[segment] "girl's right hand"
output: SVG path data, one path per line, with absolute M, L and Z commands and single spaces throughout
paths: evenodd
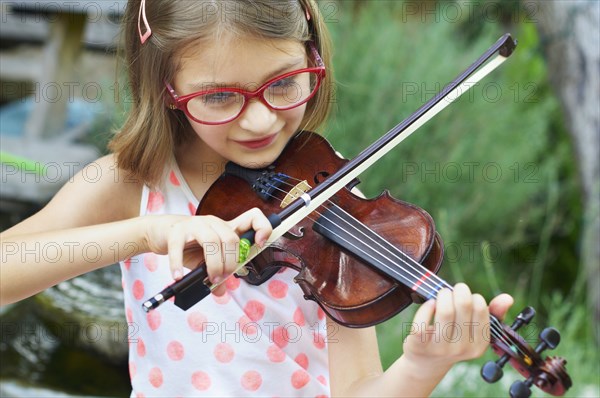
M 264 214 L 257 207 L 249 210 L 229 222 L 213 216 L 147 216 L 146 237 L 148 249 L 156 254 L 169 254 L 170 267 L 174 280 L 180 280 L 183 275 L 183 267 L 192 269 L 203 260 L 206 264 L 208 276 L 213 284 L 217 284 L 236 270 L 239 256 L 239 235 L 251 229 L 255 231 L 255 244 L 263 246 L 273 230 L 270 223 Z M 226 289 L 224 284 L 212 291 L 217 295 L 223 295 Z

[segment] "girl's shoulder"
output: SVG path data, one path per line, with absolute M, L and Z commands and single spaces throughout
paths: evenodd
M 119 167 L 115 155 L 109 154 L 87 165 L 72 178 L 59 192 L 52 201 L 57 200 L 63 206 L 70 203 L 75 206 L 91 209 L 96 213 L 95 218 L 91 224 L 114 221 L 135 217 L 139 214 L 139 208 L 143 182 L 135 177 L 129 172 Z
M 105 208 L 97 210 L 108 221 L 115 221 L 138 216 L 142 190 L 144 183 L 130 172 L 119 167 L 115 155 L 109 154 L 87 165 L 73 177 L 71 188 L 66 185 L 63 189 L 73 190 L 77 197 L 82 192 L 87 202 Z

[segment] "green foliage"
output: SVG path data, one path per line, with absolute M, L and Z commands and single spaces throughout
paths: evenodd
M 595 347 L 583 294 L 576 294 L 579 267 L 578 244 L 581 214 L 578 179 L 570 141 L 564 129 L 559 105 L 548 84 L 544 60 L 539 50 L 536 28 L 528 13 L 513 5 L 504 7 L 513 13 L 496 21 L 451 20 L 439 15 L 407 14 L 406 2 L 375 1 L 351 5 L 339 1 L 335 18 L 330 23 L 335 51 L 334 66 L 338 85 L 335 97 L 337 112 L 324 134 L 345 157 L 351 158 L 417 109 L 503 35 L 508 21 L 519 43 L 515 53 L 498 69 L 437 116 L 362 175 L 359 187 L 367 196 L 376 196 L 384 189 L 389 189 L 395 197 L 417 204 L 431 213 L 444 240 L 446 254 L 441 276 L 451 282 L 465 281 L 488 299 L 501 290 L 515 295 L 516 303 L 509 315 L 510 320 L 526 305 L 534 305 L 538 311 L 537 325 L 553 325 L 562 331 L 563 341 L 554 355 L 566 356 L 575 384 L 569 396 L 595 395 L 598 390 L 598 372 L 585 364 L 598 363 L 600 358 Z M 502 385 L 487 385 L 479 378 L 479 364 L 494 358 L 490 352 L 485 358 L 453 370 L 456 381 L 445 382 L 435 391 L 438 396 L 506 396 L 510 381 L 519 378 L 509 370 Z M 386 368 L 402 352 L 401 341 L 409 331 L 414 309 L 409 310 L 378 327 L 382 357 Z M 537 330 L 530 343 L 536 344 Z
M 513 56 L 503 65 L 414 134 L 362 176 L 361 190 L 371 197 L 386 187 L 397 197 L 417 204 L 431 213 L 444 239 L 447 254 L 443 272 L 474 277 L 468 282 L 483 292 L 489 289 L 481 265 L 487 260 L 501 279 L 509 278 L 510 284 L 500 284 L 500 289 L 525 288 L 532 284 L 533 276 L 545 285 L 568 292 L 577 274 L 576 241 L 580 213 L 570 143 L 560 124 L 560 109 L 547 84 L 544 63 L 536 47 L 537 39 L 533 23 L 522 23 L 518 28 L 516 37 L 524 36 Z M 336 93 L 337 115 L 330 124 L 326 135 L 341 153 L 351 158 L 415 110 L 473 61 L 505 32 L 499 24 L 484 25 L 480 34 L 468 40 L 461 37 L 461 24 L 440 19 L 438 23 L 424 23 L 407 19 L 402 13 L 401 2 L 378 2 L 365 2 L 357 12 L 340 3 L 338 19 L 330 25 L 333 34 L 335 53 L 334 63 L 338 87 Z M 484 259 L 481 249 L 483 241 L 488 242 L 489 258 Z M 569 260 L 559 265 L 556 259 Z

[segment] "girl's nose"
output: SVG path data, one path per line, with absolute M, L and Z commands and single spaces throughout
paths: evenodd
M 240 117 L 239 124 L 243 129 L 257 133 L 262 133 L 271 132 L 271 128 L 277 120 L 276 112 L 269 108 L 263 103 L 260 100 L 254 99 L 248 105 Z

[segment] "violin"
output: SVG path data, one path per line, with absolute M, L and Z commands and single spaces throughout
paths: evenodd
M 436 297 L 440 289 L 453 287 L 437 275 L 443 261 L 443 245 L 432 218 L 426 211 L 414 205 L 392 197 L 387 190 L 374 199 L 363 199 L 351 191 L 359 182 L 357 175 L 408 135 L 445 106 L 443 99 L 473 84 L 474 79 L 480 79 L 511 54 L 517 44 L 506 34 L 451 84 L 435 97 L 351 161 L 341 158 L 322 136 L 305 131 L 295 134 L 273 165 L 263 169 L 246 168 L 232 163 L 227 164 L 224 172 L 205 194 L 195 215 L 213 215 L 223 219 L 232 219 L 255 206 L 268 216 L 274 228 L 267 247 L 260 250 L 252 246 L 253 230 L 242 236 L 244 259 L 234 275 L 253 285 L 261 285 L 283 267 L 296 269 L 295 281 L 303 291 L 305 299 L 316 301 L 332 320 L 344 326 L 356 328 L 372 326 L 388 320 L 412 303 L 419 303 Z M 565 368 L 566 360 L 558 357 L 542 357 L 542 351 L 556 347 L 560 341 L 560 332 L 550 327 L 540 333 L 540 342 L 534 350 L 516 331 L 530 322 L 536 312 L 528 306 L 509 327 L 490 315 L 491 346 L 500 359 L 486 363 L 481 372 L 483 379 L 491 383 L 502 378 L 504 364 L 509 363 L 527 379 L 514 382 L 509 391 L 511 397 L 528 398 L 532 384 L 551 395 L 562 395 L 573 384 Z M 208 295 L 214 287 L 209 280 L 205 266 L 201 265 L 144 303 L 143 308 L 148 312 L 175 295 L 175 305 L 186 310 Z M 488 61 L 497 52 L 497 58 Z

